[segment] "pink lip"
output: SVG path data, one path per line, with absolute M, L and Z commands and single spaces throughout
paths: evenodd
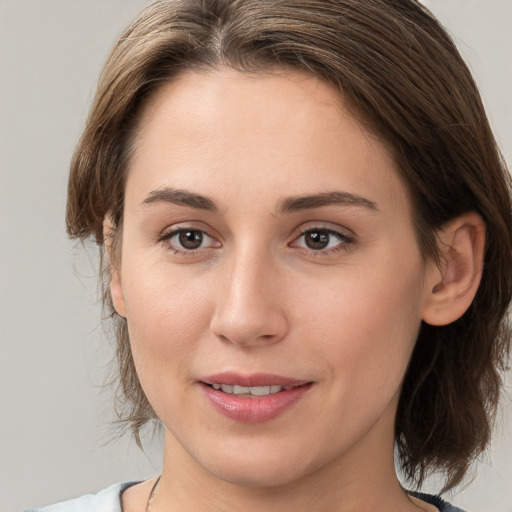
M 231 372 L 225 372 L 205 377 L 200 379 L 200 381 L 209 384 L 217 383 L 221 384 L 236 385 L 247 387 L 275 385 L 284 386 L 297 386 L 308 383 L 308 381 L 290 378 L 273 374 L 261 373 L 249 375 L 242 375 Z
M 278 417 L 304 396 L 311 388 L 314 383 L 271 374 L 256 374 L 244 376 L 232 373 L 222 373 L 200 379 L 199 383 L 208 401 L 214 406 L 217 411 L 231 419 L 247 423 L 261 423 Z M 233 385 L 238 385 L 246 387 L 277 385 L 282 386 L 293 386 L 293 388 L 264 396 L 257 396 L 237 395 L 226 393 L 221 390 L 216 390 L 209 385 L 215 383 Z

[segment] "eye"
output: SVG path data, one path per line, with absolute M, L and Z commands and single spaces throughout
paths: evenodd
M 196 230 L 182 230 L 177 233 L 174 237 L 181 247 L 190 250 L 194 250 L 200 248 L 204 241 L 206 237 L 202 231 Z
M 192 252 L 211 247 L 220 247 L 220 243 L 219 243 L 202 230 L 198 229 L 183 227 L 185 228 L 178 228 L 164 234 L 160 239 L 161 242 L 165 242 L 173 251 L 179 253 Z
M 352 241 L 352 238 L 345 234 L 326 228 L 316 228 L 306 230 L 291 244 L 293 247 L 297 247 L 317 252 L 323 251 L 324 252 L 335 252 L 342 249 L 344 245 Z

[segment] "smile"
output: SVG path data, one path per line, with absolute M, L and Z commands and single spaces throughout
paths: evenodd
M 212 376 L 199 381 L 204 396 L 212 407 L 223 416 L 238 422 L 249 423 L 260 423 L 269 421 L 280 416 L 300 401 L 313 387 L 314 383 L 280 376 L 265 374 L 260 374 L 248 376 L 230 373 L 225 373 Z
M 212 383 L 211 387 L 216 390 L 220 390 L 225 393 L 235 395 L 250 396 L 261 397 L 293 389 L 294 386 L 271 385 L 263 386 L 253 386 L 249 387 L 238 385 Z

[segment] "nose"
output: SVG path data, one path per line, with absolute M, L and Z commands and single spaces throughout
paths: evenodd
M 279 269 L 268 260 L 272 258 L 245 251 L 224 262 L 225 267 L 218 277 L 220 281 L 216 298 L 216 306 L 211 322 L 211 332 L 223 341 L 242 346 L 267 346 L 281 341 L 285 336 L 288 330 L 288 320 L 283 308 L 284 289 L 282 280 L 279 276 Z

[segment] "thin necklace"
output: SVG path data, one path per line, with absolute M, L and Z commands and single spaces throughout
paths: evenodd
M 161 475 L 159 475 L 155 483 L 152 488 L 149 499 L 146 506 L 146 512 L 152 512 L 151 508 L 156 492 L 159 483 L 161 478 Z

